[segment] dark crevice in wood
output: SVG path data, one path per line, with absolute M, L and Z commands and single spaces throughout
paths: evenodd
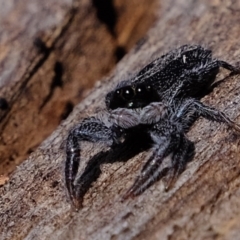
M 97 11 L 97 15 L 98 19 L 106 25 L 109 31 L 112 35 L 112 36 L 116 37 L 115 27 L 117 22 L 117 13 L 113 3 L 113 0 L 103 0 L 105 1 L 99 0 L 92 0 L 92 2 Z
M 115 53 L 115 54 L 117 62 L 121 60 L 123 58 L 127 51 L 126 50 L 124 47 L 118 46 L 117 48 L 116 46 Z
M 40 112 L 42 109 L 48 102 L 52 97 L 55 89 L 58 87 L 62 88 L 63 86 L 62 75 L 63 77 L 64 70 L 63 66 L 61 62 L 57 61 L 55 64 L 54 69 L 55 76 L 53 78 L 51 83 L 49 92 L 45 99 L 43 101 L 42 105 L 40 107 Z
M 53 50 L 55 45 L 61 37 L 67 30 L 73 20 L 75 15 L 78 12 L 73 10 L 72 8 L 70 11 L 70 16 L 69 18 L 69 14 L 66 14 L 68 19 L 62 22 L 66 22 L 59 34 L 54 40 L 51 45 L 51 46 L 47 47 L 43 40 L 40 39 L 42 38 L 38 38 L 34 39 L 33 43 L 35 47 L 37 47 L 40 52 L 44 54 L 40 58 L 38 54 L 38 56 L 36 56 L 37 61 L 33 60 L 33 64 L 30 65 L 27 69 L 25 73 L 19 81 L 20 86 L 18 87 L 18 91 L 13 95 L 11 100 L 9 100 L 9 104 L 8 111 L 5 111 L 3 115 L 1 116 L 0 121 L 0 122 L 4 120 L 4 118 L 8 116 L 8 112 L 10 111 L 12 106 L 18 99 L 26 88 L 27 85 L 32 78 L 35 74 L 42 66 L 46 61 Z M 0 133 L 3 132 L 8 120 L 7 118 L 0 129 Z
M 64 110 L 60 118 L 62 120 L 66 119 L 72 111 L 74 107 L 74 104 L 72 102 L 68 101 L 65 106 Z
M 0 98 L 0 109 L 3 110 L 7 110 L 8 108 L 8 103 L 6 99 L 4 98 Z

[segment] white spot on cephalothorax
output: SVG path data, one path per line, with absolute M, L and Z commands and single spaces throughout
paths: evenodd
M 183 63 L 186 63 L 186 55 L 183 55 Z
M 128 107 L 131 107 L 129 108 L 133 107 L 133 102 L 129 102 L 128 105 Z

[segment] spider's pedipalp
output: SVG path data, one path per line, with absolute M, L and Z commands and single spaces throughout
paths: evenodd
M 110 112 L 109 121 L 115 125 L 120 127 L 121 128 L 126 129 L 139 125 L 140 121 L 139 113 L 134 109 L 122 108 L 118 108 L 114 110 L 113 110 Z
M 141 110 L 140 115 L 140 123 L 143 124 L 153 124 L 158 122 L 162 119 L 163 119 L 166 114 L 167 114 L 168 109 L 166 105 L 162 102 L 152 102 Z
M 142 108 L 133 109 L 123 108 L 118 108 L 111 111 L 110 110 L 109 120 L 111 123 L 124 129 L 128 129 L 134 127 L 135 127 L 141 124 L 144 125 L 149 125 L 154 124 L 158 122 L 162 119 L 163 119 L 166 114 L 168 110 L 168 109 L 167 105 L 162 102 L 153 102 L 148 105 Z

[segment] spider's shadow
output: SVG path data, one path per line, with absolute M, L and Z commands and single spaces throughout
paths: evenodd
M 125 141 L 113 147 L 107 151 L 102 151 L 97 154 L 90 159 L 82 175 L 77 179 L 76 184 L 76 194 L 80 200 L 91 187 L 92 183 L 96 181 L 99 177 L 101 173 L 100 165 L 105 163 L 124 162 L 128 161 L 128 160 L 141 152 L 149 149 L 152 145 L 152 140 L 150 136 L 144 131 L 140 131 L 137 129 L 132 132 L 126 136 Z

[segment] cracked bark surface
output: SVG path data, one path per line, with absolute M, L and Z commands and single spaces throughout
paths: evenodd
M 188 135 L 190 139 L 196 143 L 196 155 L 185 171 L 179 178 L 173 188 L 166 193 L 161 182 L 156 183 L 139 197 L 121 202 L 121 196 L 131 185 L 144 163 L 146 152 L 138 155 L 125 163 L 118 162 L 101 166 L 101 175 L 93 184 L 84 197 L 83 208 L 76 212 L 72 210 L 66 194 L 63 176 L 65 156 L 63 146 L 69 130 L 83 118 L 89 115 L 94 115 L 98 108 L 104 108 L 104 95 L 120 81 L 140 69 L 156 57 L 179 45 L 189 43 L 197 43 L 212 49 L 214 56 L 232 63 L 236 63 L 240 60 L 239 25 L 240 17 L 239 13 L 240 7 L 238 1 L 182 1 L 172 1 L 162 2 L 158 10 L 158 20 L 142 42 L 120 61 L 111 75 L 102 82 L 97 84 L 89 94 L 80 104 L 76 106 L 71 114 L 30 156 L 27 160 L 23 162 L 11 176 L 10 181 L 3 186 L 0 191 L 0 239 L 237 239 L 240 233 L 239 227 L 240 209 L 239 191 L 240 181 L 239 175 L 240 171 L 240 135 L 225 126 L 217 124 L 201 119 L 194 125 Z M 203 99 L 204 103 L 224 111 L 239 124 L 240 118 L 239 74 L 228 78 Z M 84 147 L 80 171 L 82 171 L 91 156 L 100 151 L 103 147 L 89 144 Z M 222 79 L 228 74 L 224 70 L 219 74 L 218 79 Z
M 97 5 L 92 4 L 93 1 L 63 0 L 59 1 L 51 0 L 52 1 L 26 1 L 22 2 L 10 1 L 1 3 L 0 56 L 1 65 L 0 84 L 0 174 L 7 175 L 37 147 L 59 124 L 71 112 L 73 107 L 86 95 L 86 91 L 98 80 L 105 75 L 114 67 L 116 63 L 146 31 L 155 18 L 154 11 L 155 0 L 149 5 L 147 0 L 134 1 L 129 4 L 124 0 L 111 1 L 106 0 L 107 9 L 102 9 Z M 112 15 L 110 19 L 103 19 L 99 16 L 108 14 L 103 11 L 111 11 Z M 109 25 L 112 21 L 114 23 L 109 31 Z M 4 103 L 3 99 L 7 100 L 7 108 Z M 147 11 L 143 12 L 147 5 L 149 7 Z M 134 7 L 134 13 L 129 12 Z M 144 25 L 139 25 L 142 21 Z M 130 31 L 134 28 L 134 32 Z

